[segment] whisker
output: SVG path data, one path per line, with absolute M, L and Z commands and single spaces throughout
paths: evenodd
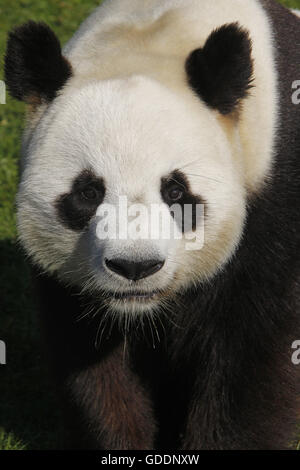
M 196 174 L 190 173 L 186 173 L 187 176 L 197 177 L 210 180 L 221 184 L 224 184 L 224 181 L 220 180 L 210 177 L 203 175 Z

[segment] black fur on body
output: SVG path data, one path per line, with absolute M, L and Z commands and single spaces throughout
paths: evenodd
M 105 310 L 93 318 L 89 316 L 78 321 L 91 299 L 81 298 L 78 293 L 62 286 L 58 281 L 39 275 L 37 281 L 41 295 L 42 316 L 53 367 L 65 399 L 65 411 L 74 422 L 70 428 L 76 431 L 72 437 L 74 447 L 112 449 L 287 449 L 295 436 L 299 393 L 299 371 L 291 361 L 291 344 L 300 337 L 299 298 L 300 215 L 300 108 L 291 103 L 291 84 L 297 77 L 300 60 L 300 22 L 296 17 L 272 1 L 264 0 L 263 4 L 273 23 L 276 44 L 280 91 L 280 125 L 278 132 L 275 162 L 272 177 L 258 195 L 249 197 L 247 222 L 239 249 L 223 271 L 208 283 L 181 296 L 173 305 L 172 320 L 168 319 L 170 312 L 162 312 L 157 326 L 160 341 L 153 339 L 150 324 L 145 320 L 144 330 L 128 331 L 125 344 L 124 335 L 115 327 L 105 329 L 97 349 L 95 345 L 96 332 Z

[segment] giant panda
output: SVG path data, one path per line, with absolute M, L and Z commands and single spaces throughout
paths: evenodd
M 53 31 L 43 23 L 28 22 L 9 34 L 5 62 L 6 84 L 12 96 L 28 104 L 28 118 L 22 146 L 21 176 L 17 200 L 18 234 L 33 268 L 49 361 L 63 402 L 69 448 L 130 450 L 149 449 L 163 450 L 290 449 L 296 437 L 299 391 L 299 370 L 291 361 L 293 342 L 300 338 L 299 298 L 300 184 L 300 109 L 292 100 L 293 82 L 299 78 L 300 48 L 300 21 L 296 15 L 273 0 L 105 0 L 83 24 L 63 49 Z M 130 204 L 163 206 L 162 215 L 182 232 L 182 237 L 162 237 L 159 223 L 158 238 L 99 237 L 97 230 L 104 217 L 101 206 L 119 207 L 122 196 Z M 173 204 L 191 207 L 193 223 L 187 228 L 179 223 L 171 208 Z M 200 249 L 187 249 L 187 236 L 197 236 L 199 230 L 204 236 Z M 197 206 L 203 207 L 202 217 L 195 216 Z

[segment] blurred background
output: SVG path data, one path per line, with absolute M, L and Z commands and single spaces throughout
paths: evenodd
M 56 449 L 62 447 L 62 425 L 52 383 L 48 376 L 46 367 L 42 358 L 42 347 L 37 320 L 36 310 L 31 293 L 30 276 L 23 254 L 17 244 L 17 236 L 15 224 L 15 195 L 17 187 L 20 144 L 24 114 L 24 106 L 6 95 L 6 104 L 0 104 L 0 339 L 5 341 L 7 349 L 7 365 L 0 365 L 0 450 L 41 449 Z M 63 44 L 71 37 L 79 25 L 94 8 L 100 4 L 101 0 L 0 0 L 0 80 L 3 80 L 3 63 L 7 34 L 10 29 L 29 20 L 44 21 L 54 30 Z M 282 0 L 281 3 L 289 7 L 300 8 L 300 0 Z M 294 79 L 300 79 L 300 63 L 299 76 Z

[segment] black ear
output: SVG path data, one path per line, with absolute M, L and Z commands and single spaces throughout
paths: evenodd
M 221 113 L 225 115 L 233 111 L 241 100 L 246 97 L 251 86 L 252 81 L 253 65 L 251 56 L 252 48 L 251 40 L 247 31 L 241 28 L 237 22 L 231 24 L 227 24 L 213 31 L 207 40 L 203 48 L 197 49 L 191 53 L 186 62 L 186 69 L 190 86 L 194 89 L 209 107 L 216 109 Z
M 66 59 L 62 56 L 60 42 L 52 30 L 45 24 L 30 21 L 12 31 L 9 35 L 5 60 L 5 78 L 7 87 L 12 96 L 20 100 L 28 102 L 45 100 L 50 101 L 55 97 L 58 91 L 65 83 L 72 74 L 72 70 L 70 65 Z

